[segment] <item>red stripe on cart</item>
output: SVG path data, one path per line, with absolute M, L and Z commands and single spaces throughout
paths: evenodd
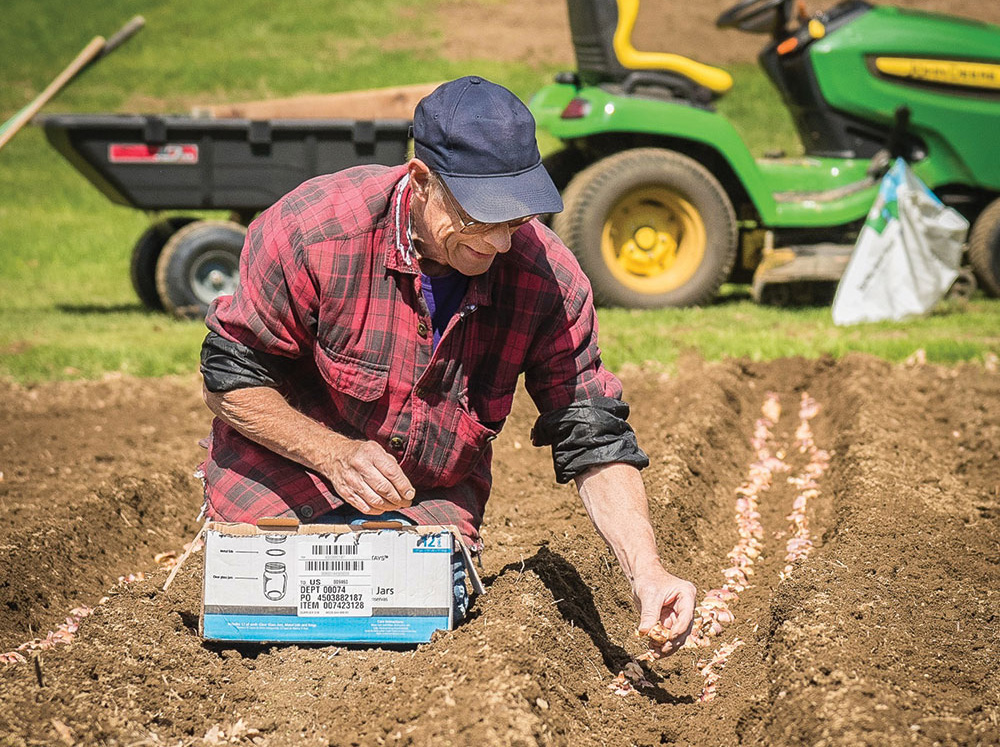
M 117 164 L 142 163 L 147 164 L 197 164 L 199 157 L 198 145 L 192 144 L 167 144 L 160 146 L 153 146 L 145 144 L 109 144 L 109 162 Z

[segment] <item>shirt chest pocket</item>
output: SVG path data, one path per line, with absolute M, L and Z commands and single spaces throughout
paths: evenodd
M 373 424 L 370 418 L 378 402 L 385 395 L 389 376 L 389 366 L 330 352 L 317 347 L 314 356 L 317 368 L 327 387 L 327 393 L 341 421 L 370 438 Z

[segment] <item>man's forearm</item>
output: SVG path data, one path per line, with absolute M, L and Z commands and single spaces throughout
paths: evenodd
M 220 393 L 209 392 L 206 388 L 203 393 L 206 404 L 215 415 L 251 440 L 278 454 L 314 470 L 321 471 L 321 465 L 327 460 L 330 449 L 341 441 L 346 442 L 350 439 L 334 432 L 292 407 L 277 390 L 267 387 L 251 387 Z
M 648 504 L 640 472 L 630 465 L 616 463 L 592 468 L 575 477 L 578 490 L 588 513 L 597 530 L 616 556 L 630 583 L 638 573 L 653 565 L 660 566 L 654 534 L 648 518 Z
M 339 497 L 364 513 L 375 514 L 410 505 L 415 496 L 415 490 L 395 459 L 379 445 L 371 441 L 351 439 L 330 429 L 292 407 L 276 389 L 265 387 L 249 387 L 216 394 L 204 388 L 205 402 L 217 416 L 248 438 L 280 455 L 297 462 L 327 478 Z
M 667 572 L 660 563 L 653 531 L 648 518 L 648 505 L 640 473 L 633 466 L 615 463 L 590 469 L 575 478 L 582 500 L 596 528 L 614 552 L 628 579 L 640 611 L 639 634 L 650 634 L 650 646 L 656 656 L 671 654 L 681 647 L 691 631 L 696 591 L 693 585 Z

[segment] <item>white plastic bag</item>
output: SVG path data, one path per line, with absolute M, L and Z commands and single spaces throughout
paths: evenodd
M 832 307 L 833 321 L 838 325 L 885 320 L 898 320 L 908 316 L 926 313 L 943 297 L 957 277 L 969 224 L 959 213 L 943 204 L 912 171 L 902 158 L 897 160 L 882 181 L 877 199 L 868 215 L 846 269 L 839 283 Z

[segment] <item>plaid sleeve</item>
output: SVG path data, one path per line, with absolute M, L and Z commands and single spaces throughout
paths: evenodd
M 550 446 L 557 480 L 563 484 L 590 467 L 612 463 L 626 463 L 641 469 L 648 466 L 648 458 L 638 446 L 633 430 L 627 422 L 629 407 L 621 400 L 622 388 L 618 379 L 603 366 L 597 342 L 598 328 L 590 284 L 573 256 L 559 241 L 553 240 L 546 248 L 546 255 L 557 286 L 555 291 L 541 295 L 553 302 L 530 347 L 525 384 L 541 413 L 532 431 L 532 442 L 537 446 Z
M 564 408 L 577 402 L 605 397 L 620 399 L 622 392 L 621 384 L 611 372 L 604 368 L 597 343 L 597 322 L 590 285 L 572 254 L 556 239 L 546 249 L 556 288 L 538 295 L 551 305 L 543 316 L 544 320 L 537 331 L 529 349 L 525 367 L 525 385 L 541 414 Z
M 316 327 L 318 296 L 316 285 L 307 266 L 300 234 L 292 217 L 287 215 L 280 202 L 268 210 L 250 225 L 240 261 L 240 283 L 233 295 L 220 298 L 210 310 L 206 322 L 211 331 L 226 339 L 258 351 L 287 358 L 298 358 L 310 353 Z

